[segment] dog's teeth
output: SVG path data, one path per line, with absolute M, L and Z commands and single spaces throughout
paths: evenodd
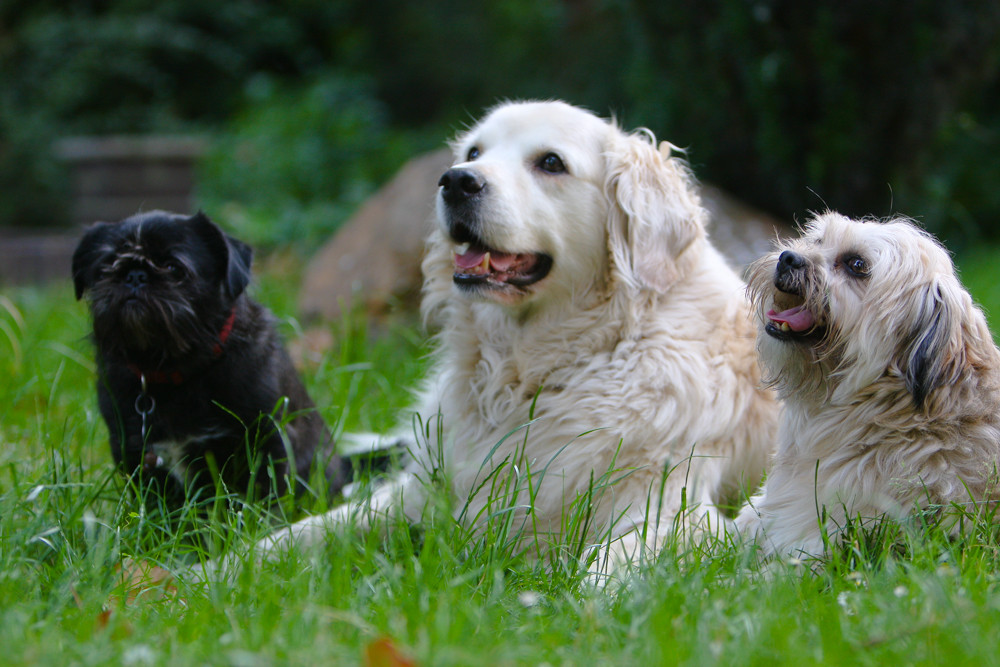
M 470 246 L 470 242 L 466 242 L 461 244 L 455 245 L 454 252 L 459 255 L 464 255 L 468 250 Z
M 782 322 L 780 326 L 781 331 L 786 332 L 790 332 L 791 328 L 787 322 Z
M 490 253 L 486 252 L 481 263 L 478 268 L 484 273 L 488 273 L 490 269 Z

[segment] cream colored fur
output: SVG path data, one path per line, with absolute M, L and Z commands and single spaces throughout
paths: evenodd
M 417 411 L 430 434 L 430 442 L 414 441 L 409 423 L 397 435 L 406 439 L 414 457 L 404 474 L 362 503 L 352 503 L 296 525 L 266 541 L 265 549 L 286 540 L 317 541 L 331 524 L 399 511 L 416 521 L 425 507 L 426 471 L 443 462 L 459 509 L 469 500 L 466 519 L 480 521 L 489 490 L 472 493 L 496 465 L 512 462 L 523 477 L 530 468 L 534 476 L 533 527 L 558 539 L 569 506 L 610 468 L 622 479 L 594 497 L 590 541 L 610 535 L 611 548 L 597 555 L 600 570 L 636 555 L 642 545 L 656 552 L 681 509 L 683 487 L 692 521 L 719 527 L 718 503 L 758 484 L 775 438 L 778 408 L 772 391 L 761 388 L 744 285 L 706 238 L 705 214 L 686 166 L 665 147 L 661 154 L 649 132 L 628 133 L 590 113 L 557 101 L 502 104 L 455 141 L 456 166 L 479 171 L 489 185 L 478 212 L 480 232 L 489 245 L 511 252 L 544 252 L 555 258 L 551 274 L 517 294 L 469 295 L 453 284 L 455 244 L 447 238 L 445 203 L 437 201 L 442 225 L 428 238 L 423 313 L 440 327 L 433 373 L 420 393 Z M 566 165 L 566 174 L 541 174 L 534 163 L 551 151 Z M 523 511 L 529 503 L 527 488 L 504 502 Z M 472 161 L 465 160 L 473 144 L 481 153 Z M 444 462 L 436 456 L 439 428 Z M 644 545 L 637 530 L 648 528 Z
M 750 289 L 760 327 L 758 345 L 763 364 L 785 403 L 778 448 L 764 488 L 736 518 L 737 530 L 760 544 L 764 554 L 823 554 L 818 508 L 825 507 L 828 517 L 824 529 L 835 542 L 848 518 L 865 522 L 885 516 L 903 518 L 917 508 L 955 503 L 965 506 L 994 496 L 1000 440 L 1000 357 L 983 316 L 957 278 L 949 254 L 927 234 L 904 219 L 885 222 L 851 220 L 831 212 L 810 221 L 802 238 L 782 245 L 751 268 Z M 782 311 L 803 301 L 826 334 L 805 340 L 780 340 L 764 332 L 768 310 Z M 775 288 L 779 255 L 788 249 L 806 260 L 800 274 L 801 298 Z M 844 262 L 860 256 L 868 266 L 868 278 L 852 277 Z

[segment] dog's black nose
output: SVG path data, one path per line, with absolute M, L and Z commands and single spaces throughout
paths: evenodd
M 124 281 L 126 286 L 135 291 L 145 286 L 148 281 L 148 275 L 146 271 L 141 269 L 133 269 L 127 273 Z
M 467 169 L 449 169 L 440 178 L 438 184 L 441 188 L 442 196 L 447 203 L 457 203 L 465 201 L 480 193 L 486 187 L 486 180 L 478 172 Z
M 806 259 L 794 251 L 786 250 L 779 255 L 777 269 L 778 271 L 800 269 L 806 265 Z

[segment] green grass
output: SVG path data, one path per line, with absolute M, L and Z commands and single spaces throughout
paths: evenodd
M 126 556 L 174 566 L 192 560 L 192 542 L 134 504 L 111 465 L 105 428 L 96 409 L 87 316 L 67 285 L 6 291 L 0 309 L 0 545 L 0 663 L 14 665 L 200 664 L 239 665 L 363 664 L 365 647 L 384 636 L 422 665 L 882 664 L 996 663 L 996 638 L 1000 625 L 1000 541 L 991 525 L 961 540 L 950 540 L 933 529 L 890 529 L 838 548 L 824 565 L 780 563 L 763 572 L 746 555 L 722 542 L 668 547 L 656 562 L 642 564 L 628 585 L 602 594 L 583 585 L 569 558 L 557 552 L 537 563 L 505 544 L 515 527 L 498 512 L 483 531 L 472 533 L 451 521 L 445 511 L 431 511 L 419 531 L 392 525 L 386 536 L 333 536 L 321 550 L 294 550 L 273 564 L 247 566 L 233 581 L 205 586 L 179 581 L 176 595 L 145 595 L 125 605 L 115 569 Z M 408 400 L 407 390 L 422 373 L 428 349 L 417 326 L 399 326 L 371 339 L 361 327 L 333 326 L 334 348 L 306 366 L 305 378 L 326 419 L 340 429 L 385 430 Z M 294 318 L 294 276 L 268 262 L 255 294 L 278 313 L 287 339 L 297 344 L 302 330 Z M 210 524 L 217 542 L 240 553 L 261 528 L 247 507 L 242 517 L 226 513 Z M 991 312 L 1000 312 L 1000 302 L 975 286 L 1000 284 L 996 265 L 983 254 L 966 264 L 963 276 Z

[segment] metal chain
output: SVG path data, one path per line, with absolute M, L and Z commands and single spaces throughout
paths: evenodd
M 140 379 L 141 387 L 140 392 L 135 401 L 134 408 L 141 418 L 141 437 L 144 444 L 146 443 L 148 432 L 148 418 L 156 409 L 155 399 L 147 393 L 147 383 L 145 374 L 140 373 Z

